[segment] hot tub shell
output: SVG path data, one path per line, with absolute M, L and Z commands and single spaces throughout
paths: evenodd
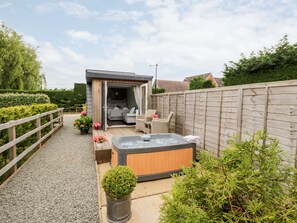
M 140 145 L 139 149 L 135 143 L 129 148 L 122 146 L 122 142 L 132 142 L 141 140 L 141 136 L 112 137 L 112 167 L 119 165 L 125 165 L 130 167 L 138 177 L 138 182 L 159 179 L 169 177 L 171 174 L 180 172 L 183 167 L 191 167 L 196 158 L 196 143 L 189 143 L 184 140 L 182 136 L 175 134 L 166 133 L 164 134 L 152 134 L 150 135 L 152 139 L 173 138 L 178 142 L 174 144 L 158 146 L 154 145 L 150 145 L 150 143 Z

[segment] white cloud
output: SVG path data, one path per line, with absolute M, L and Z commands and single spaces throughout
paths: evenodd
M 155 70 L 147 65 L 158 63 L 158 76 L 162 79 L 181 80 L 188 75 L 211 72 L 216 76 L 221 76 L 221 72 L 224 68 L 224 64 L 231 60 L 236 61 L 240 58 L 241 53 L 248 55 L 252 51 L 256 51 L 275 44 L 287 33 L 291 42 L 297 42 L 297 24 L 296 1 L 292 0 L 280 1 L 275 0 L 267 2 L 254 0 L 246 1 L 210 0 L 189 1 L 185 0 L 178 1 L 168 0 L 126 0 L 127 3 L 143 2 L 146 7 L 141 14 L 132 14 L 128 11 L 112 10 L 105 14 L 105 19 L 115 17 L 115 22 L 109 27 L 109 31 L 115 26 L 122 28 L 126 32 L 117 32 L 105 33 L 104 38 L 99 35 L 87 31 L 69 30 L 65 33 L 74 41 L 81 40 L 96 43 L 99 50 L 97 55 L 83 54 L 79 51 L 82 47 L 69 48 L 61 44 L 57 46 L 48 42 L 40 43 L 39 52 L 47 78 L 49 87 L 73 87 L 73 82 L 85 82 L 85 68 L 97 69 L 131 71 L 142 74 L 153 74 Z M 68 14 L 82 19 L 96 13 L 85 8 L 81 14 L 72 12 Z M 124 26 L 117 22 L 126 18 L 132 19 L 134 23 L 128 23 Z M 29 38 L 28 42 L 35 42 Z
M 293 5 L 276 1 L 271 2 L 254 0 L 241 2 L 219 0 L 185 1 L 188 4 L 182 4 L 172 0 L 156 1 L 158 0 L 142 0 L 147 6 L 152 17 L 151 19 L 141 19 L 132 29 L 140 35 L 137 39 L 133 39 L 116 51 L 116 55 L 121 55 L 131 59 L 137 68 L 137 64 L 150 63 L 159 63 L 160 74 L 160 78 L 182 80 L 184 76 L 194 73 L 199 73 L 212 72 L 216 76 L 221 76 L 221 72 L 224 68 L 224 64 L 231 60 L 238 60 L 242 52 L 248 55 L 252 51 L 257 51 L 266 47 L 273 45 L 287 33 L 291 41 L 297 41 L 297 30 L 292 27 L 297 27 L 297 18 L 293 11 Z M 128 4 L 136 2 L 131 0 L 127 0 Z M 149 70 L 142 65 L 140 69 Z M 168 73 L 161 72 L 166 70 Z
M 89 18 L 93 16 L 97 16 L 98 13 L 95 11 L 90 10 L 86 7 L 83 5 L 77 3 L 67 2 L 60 2 L 59 5 L 65 12 L 68 16 L 69 15 L 79 18 L 86 19 L 84 18 Z
M 0 4 L 0 9 L 6 8 L 11 6 L 13 4 L 9 3 L 2 3 L 4 4 Z
M 53 11 L 53 10 L 57 8 L 57 5 L 55 3 L 49 2 L 45 2 L 43 3 L 37 4 L 35 8 L 36 11 L 40 13 L 48 13 Z
M 130 20 L 136 20 L 140 19 L 143 15 L 143 13 L 139 11 L 132 11 L 114 10 L 110 10 L 105 13 L 101 15 L 100 14 L 100 18 L 107 20 L 117 21 Z
M 89 42 L 94 43 L 96 44 L 101 37 L 101 36 L 97 34 L 93 34 L 87 31 L 70 30 L 67 30 L 66 33 L 72 40 L 73 41 L 79 41 L 81 40 Z

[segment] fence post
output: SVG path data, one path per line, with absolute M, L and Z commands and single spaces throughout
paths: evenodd
M 39 116 L 36 120 L 36 126 L 38 129 L 41 125 L 41 119 Z M 37 133 L 37 140 L 38 142 L 41 138 L 41 131 L 40 129 Z M 38 147 L 41 148 L 41 141 Z
M 53 113 L 51 113 L 50 116 L 50 122 L 54 121 L 53 120 Z M 53 128 L 54 124 L 52 122 L 50 125 L 50 129 L 53 130 Z
M 195 128 L 196 114 L 196 92 L 194 93 L 193 106 L 193 126 L 192 135 L 194 135 Z
M 14 126 L 8 129 L 9 138 L 9 142 L 10 142 L 16 139 L 16 127 Z M 15 157 L 16 159 L 17 153 L 17 148 L 15 144 L 14 146 L 9 149 L 9 160 L 12 161 Z M 11 173 L 15 173 L 17 170 L 17 164 L 16 164 L 10 169 Z
M 239 95 L 237 111 L 237 139 L 238 142 L 241 141 L 242 127 L 242 113 L 243 97 L 243 89 L 241 88 L 239 88 Z
M 221 127 L 222 111 L 222 104 L 223 96 L 223 92 L 221 89 L 220 94 L 220 100 L 219 115 L 218 131 L 218 142 L 217 153 L 217 157 L 220 157 L 220 152 L 221 136 Z
M 205 146 L 206 142 L 206 129 L 207 113 L 207 109 L 208 95 L 208 91 L 206 91 L 205 102 L 204 118 L 204 126 L 203 133 L 204 131 L 203 136 L 203 149 L 206 150 Z
M 184 91 L 184 106 L 183 110 L 184 108 L 183 117 L 183 137 L 185 135 L 185 131 L 186 117 L 186 94 Z

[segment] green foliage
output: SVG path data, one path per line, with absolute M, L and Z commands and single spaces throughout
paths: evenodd
M 126 166 L 118 166 L 116 167 L 111 169 L 106 172 L 103 177 L 102 184 L 104 190 L 109 197 L 116 200 L 129 196 L 133 191 L 135 187 L 137 182 L 137 178 L 133 171 L 128 167 Z
M 34 105 L 26 106 L 17 106 L 4 108 L 0 108 L 0 124 L 5 123 L 12 120 L 16 120 L 32 116 L 38 114 L 57 109 L 58 108 L 57 105 L 53 104 L 32 104 Z
M 87 130 L 91 128 L 92 128 L 92 118 L 88 116 L 83 115 L 82 114 L 80 118 L 75 120 L 74 123 L 74 127 L 80 130 L 84 129 Z
M 254 83 L 274 81 L 288 80 L 293 79 L 297 79 L 297 44 L 290 44 L 288 41 L 287 36 L 284 36 L 277 45 L 270 48 L 264 48 L 264 50 L 259 51 L 258 54 L 252 53 L 248 59 L 243 54 L 241 59 L 237 62 L 231 61 L 229 66 L 225 64 L 224 76 L 223 80 L 225 86 L 245 84 Z
M 165 93 L 165 89 L 163 88 L 153 88 L 152 91 L 153 94 Z
M 82 106 L 86 103 L 86 84 L 82 83 L 75 83 L 74 88 L 74 90 L 41 90 L 35 91 L 5 90 L 0 90 L 0 94 L 7 93 L 19 93 L 40 94 L 47 94 L 50 99 L 51 103 L 57 104 L 59 106 L 57 107 L 61 107 L 65 108 L 65 111 L 67 111 L 75 107 L 75 106 L 79 106 L 81 111 L 82 110 Z
M 190 82 L 189 86 L 190 90 L 201 89 L 209 88 L 213 88 L 216 86 L 210 81 L 212 80 L 205 80 L 201 77 L 198 76 L 198 77 L 193 78 Z
M 163 196 L 164 203 L 161 209 L 161 213 L 160 222 L 164 223 L 185 222 L 189 223 L 194 222 L 297 222 L 296 169 L 285 165 L 282 160 L 281 155 L 281 150 L 276 139 L 268 137 L 265 132 L 256 132 L 251 138 L 238 143 L 235 139 L 230 141 L 228 147 L 224 150 L 221 158 L 214 158 L 204 152 L 199 153 L 199 163 L 195 163 L 195 168 L 184 168 L 182 176 L 176 176 L 176 180 L 171 191 L 168 195 Z M 264 140 L 267 144 L 262 144 Z
M 21 36 L 14 31 L 8 28 L 4 24 L 0 24 L 0 85 L 0 89 L 15 89 L 24 90 L 22 89 L 31 90 L 37 90 L 42 88 L 42 82 L 45 81 L 45 75 L 40 73 L 41 68 L 41 64 L 37 58 L 36 49 L 29 45 L 24 43 Z
M 5 107 L 18 106 L 23 105 L 40 104 L 50 103 L 50 100 L 48 96 L 44 94 L 27 94 L 21 93 L 23 94 L 17 94 L 9 93 L 7 94 L 0 94 L 0 108 Z
M 38 114 L 57 109 L 57 105 L 53 104 L 35 104 L 28 106 L 17 106 L 4 108 L 0 108 L 0 124 L 6 123 L 10 121 L 30 117 Z M 16 126 L 16 136 L 18 137 L 36 128 L 36 122 L 35 120 Z M 34 134 L 21 142 L 17 144 L 17 154 L 19 154 L 23 151 L 29 146 L 36 142 L 36 135 Z M 0 131 L 0 146 L 4 145 L 4 144 L 8 143 L 8 134 L 7 130 L 2 130 L 4 131 Z M 0 169 L 7 164 L 8 156 L 8 150 L 0 154 Z M 40 120 L 42 125 L 49 121 L 49 117 L 44 117 Z M 42 131 L 42 135 L 45 135 L 49 130 L 49 126 Z M 1 178 L 0 181 L 1 183 Z

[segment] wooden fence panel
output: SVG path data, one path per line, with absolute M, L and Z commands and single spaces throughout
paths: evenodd
M 152 106 L 161 117 L 166 117 L 170 111 L 174 112 L 172 120 L 170 124 L 170 132 L 174 132 L 183 135 L 200 135 L 201 141 L 197 148 L 201 149 L 205 149 L 215 156 L 219 156 L 226 145 L 228 139 L 236 134 L 238 140 L 246 139 L 245 131 L 251 133 L 258 130 L 267 129 L 270 136 L 275 137 L 279 140 L 280 145 L 287 155 L 284 159 L 291 164 L 296 165 L 297 149 L 297 80 L 255 84 L 220 88 L 199 90 L 151 95 Z

